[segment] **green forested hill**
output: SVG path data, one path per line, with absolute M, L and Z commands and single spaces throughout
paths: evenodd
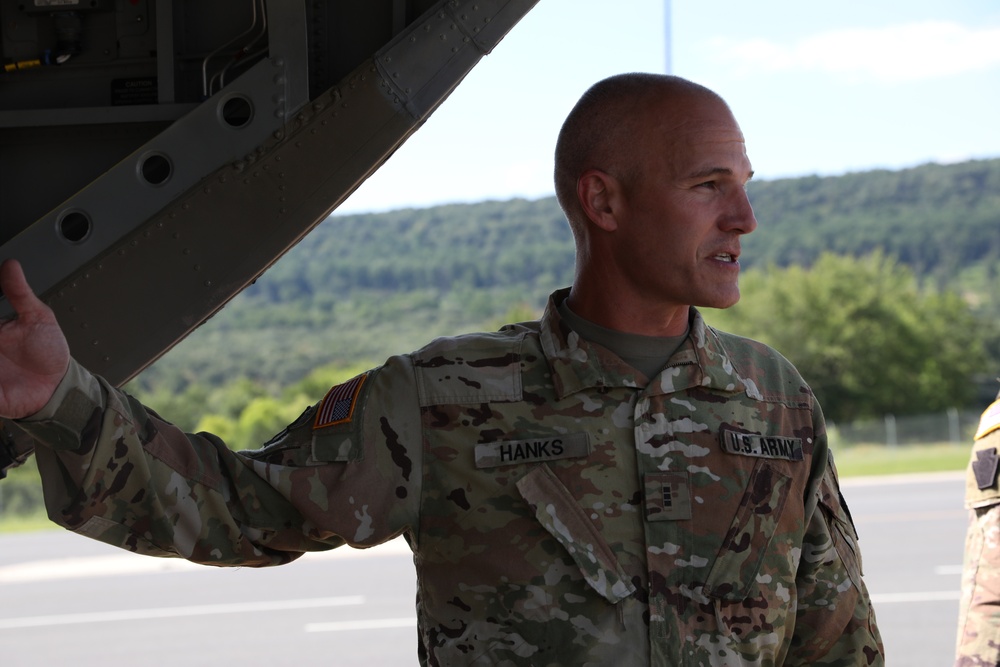
M 826 178 L 813 177 L 752 183 L 750 193 L 761 227 L 744 242 L 750 263 L 811 264 L 823 250 L 856 257 L 880 248 L 921 275 L 931 276 L 945 284 L 972 265 L 995 267 L 1000 260 L 1000 160 L 983 160 L 950 165 L 928 165 L 900 171 L 873 171 Z
M 377 362 L 390 354 L 415 348 L 434 336 L 497 325 L 509 314 L 524 317 L 527 311 L 539 311 L 551 289 L 570 283 L 573 269 L 572 238 L 554 198 L 401 210 L 389 213 L 330 217 L 219 314 L 133 382 L 134 390 L 179 392 L 192 384 L 210 385 L 245 377 L 277 388 L 297 380 L 319 364 Z M 1000 159 L 945 165 L 927 165 L 900 171 L 874 171 L 835 177 L 814 177 L 752 182 L 749 191 L 759 223 L 758 231 L 746 238 L 741 263 L 750 271 L 768 266 L 811 265 L 824 251 L 859 257 L 878 249 L 912 269 L 925 284 L 961 290 L 984 318 L 1000 319 L 997 267 L 1000 260 Z
M 517 200 L 466 205 L 456 205 L 330 218 L 268 273 L 267 279 L 247 290 L 252 297 L 276 301 L 308 295 L 317 290 L 327 289 L 342 294 L 371 289 L 405 291 L 429 288 L 434 290 L 475 289 L 563 282 L 571 275 L 573 259 L 572 242 L 567 225 L 553 197 L 536 201 Z

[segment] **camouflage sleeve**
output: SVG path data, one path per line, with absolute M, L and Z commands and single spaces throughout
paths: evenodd
M 965 500 L 970 515 L 965 545 L 956 649 L 955 667 L 995 666 L 1000 663 L 1000 486 L 998 482 L 998 449 L 1000 445 L 1000 399 L 984 412 L 975 440 L 967 470 Z
M 389 391 L 412 392 L 412 371 L 401 358 L 389 372 L 372 371 L 354 380 L 346 397 L 337 396 L 313 407 L 260 451 L 235 453 L 214 435 L 185 433 L 73 363 L 56 396 L 42 412 L 18 424 L 37 441 L 36 454 L 50 518 L 71 530 L 142 554 L 182 557 L 203 564 L 264 566 L 288 562 L 308 550 L 324 550 L 346 543 L 361 547 L 377 544 L 403 532 L 415 522 L 419 463 L 402 443 L 410 439 L 419 454 L 415 410 L 408 410 L 405 394 L 397 397 L 398 414 L 378 414 L 383 405 L 371 397 Z M 320 422 L 317 412 L 329 408 Z
M 1000 663 L 1000 503 L 971 509 L 965 547 L 955 667 L 992 667 Z
M 815 431 L 820 434 L 814 468 L 817 474 L 812 493 L 807 499 L 807 522 L 796 583 L 798 592 L 794 637 L 786 665 L 803 665 L 833 667 L 847 667 L 885 665 L 884 650 L 870 597 L 862 577 L 862 563 L 856 530 L 840 490 L 835 466 L 826 448 L 825 427 Z

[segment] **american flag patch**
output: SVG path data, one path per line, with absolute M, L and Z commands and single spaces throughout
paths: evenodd
M 342 384 L 332 387 L 325 396 L 317 411 L 313 428 L 317 429 L 350 422 L 352 417 L 360 390 L 368 374 L 362 374 Z

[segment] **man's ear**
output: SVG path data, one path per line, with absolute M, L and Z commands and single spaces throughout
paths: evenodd
M 577 194 L 582 210 L 597 227 L 605 231 L 615 231 L 618 226 L 617 212 L 621 193 L 620 183 L 612 176 L 598 169 L 588 169 L 580 177 L 577 182 Z

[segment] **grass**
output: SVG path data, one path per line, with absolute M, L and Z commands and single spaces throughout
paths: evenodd
M 890 447 L 883 445 L 857 445 L 833 448 L 837 469 L 841 478 L 864 476 L 966 470 L 970 455 L 970 445 L 944 443 Z M 0 534 L 5 534 L 58 528 L 46 516 L 42 510 L 34 514 L 23 516 L 12 516 L 0 515 Z
M 948 443 L 939 444 L 905 445 L 892 447 L 884 445 L 860 445 L 833 448 L 834 456 L 838 472 L 841 478 L 878 475 L 949 471 L 964 471 L 970 460 L 971 445 Z
M 10 516 L 4 515 L 0 515 L 0 535 L 16 533 L 22 533 L 61 528 L 49 520 L 44 511 L 40 511 L 30 515 L 16 515 Z

